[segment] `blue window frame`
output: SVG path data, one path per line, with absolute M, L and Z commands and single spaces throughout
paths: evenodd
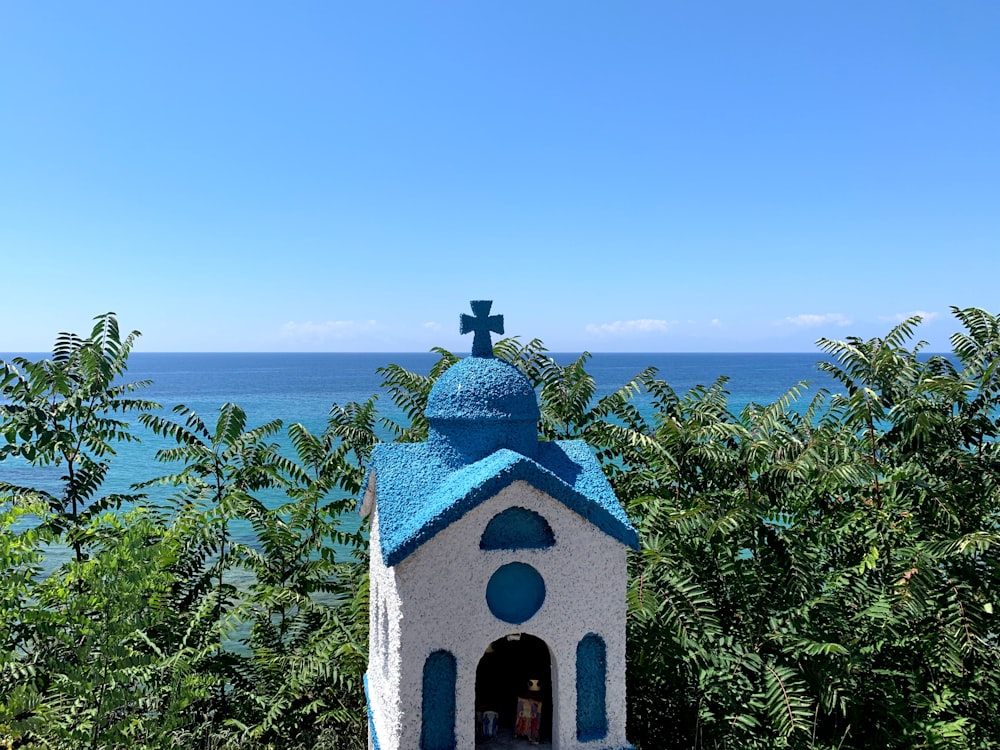
M 578 643 L 576 657 L 576 690 L 577 696 L 576 707 L 577 739 L 581 741 L 604 739 L 608 730 L 606 706 L 606 683 L 607 667 L 606 646 L 604 640 L 596 634 L 590 632 Z
M 427 657 L 423 670 L 422 693 L 422 712 L 420 750 L 454 750 L 456 745 L 455 728 L 456 700 L 456 681 L 457 669 L 455 655 L 445 650 L 436 650 Z

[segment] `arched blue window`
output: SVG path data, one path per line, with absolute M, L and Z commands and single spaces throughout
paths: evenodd
M 480 548 L 484 550 L 506 550 L 547 548 L 555 544 L 554 534 L 546 519 L 539 514 L 526 508 L 515 506 L 502 511 L 490 520 L 481 537 Z
M 608 729 L 606 706 L 606 680 L 607 668 L 606 645 L 601 637 L 593 633 L 589 633 L 578 643 L 576 657 L 576 684 L 577 702 L 576 709 L 577 737 L 581 742 L 606 738 Z
M 453 654 L 444 650 L 436 650 L 427 657 L 423 670 L 422 691 L 422 716 L 420 750 L 454 750 L 456 745 L 455 728 L 456 700 L 456 660 Z

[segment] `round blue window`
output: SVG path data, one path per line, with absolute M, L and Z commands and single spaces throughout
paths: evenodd
M 499 619 L 512 624 L 520 624 L 531 618 L 541 607 L 545 598 L 545 585 L 541 574 L 531 566 L 520 562 L 513 562 L 500 567 L 491 577 L 486 587 L 486 598 L 490 611 Z

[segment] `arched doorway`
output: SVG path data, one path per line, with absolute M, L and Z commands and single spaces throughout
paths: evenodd
M 543 744 L 551 743 L 553 719 L 552 672 L 549 648 L 542 639 L 526 634 L 511 634 L 490 644 L 479 661 L 476 676 L 476 717 L 487 711 L 493 711 L 497 713 L 499 738 L 511 741 L 505 747 L 531 746 L 527 739 L 515 740 L 514 735 L 519 699 L 527 699 L 540 702 L 539 738 Z M 485 738 L 477 731 L 477 746 L 496 746 L 495 741 Z

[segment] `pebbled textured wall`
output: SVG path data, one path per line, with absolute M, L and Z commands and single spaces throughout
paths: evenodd
M 386 607 L 386 623 L 372 628 L 368 682 L 373 708 L 372 722 L 383 750 L 413 750 L 420 747 L 421 687 L 426 656 L 439 649 L 455 655 L 457 668 L 456 749 L 474 750 L 475 669 L 490 642 L 519 631 L 540 637 L 551 649 L 553 697 L 553 747 L 562 750 L 625 748 L 625 614 L 626 548 L 563 504 L 523 481 L 516 481 L 451 524 L 393 568 L 386 565 L 378 553 L 371 556 L 371 588 L 374 613 Z M 608 669 L 606 684 L 608 733 L 604 738 L 587 743 L 576 738 L 576 656 L 578 643 L 591 632 L 605 641 Z M 518 626 L 503 622 L 491 613 L 486 601 L 487 582 L 497 569 L 514 561 L 529 564 L 545 579 L 546 596 L 539 611 Z M 480 550 L 479 541 L 491 518 L 515 506 L 538 513 L 552 527 L 556 545 L 542 549 Z M 378 508 L 371 527 L 373 552 L 379 543 Z

